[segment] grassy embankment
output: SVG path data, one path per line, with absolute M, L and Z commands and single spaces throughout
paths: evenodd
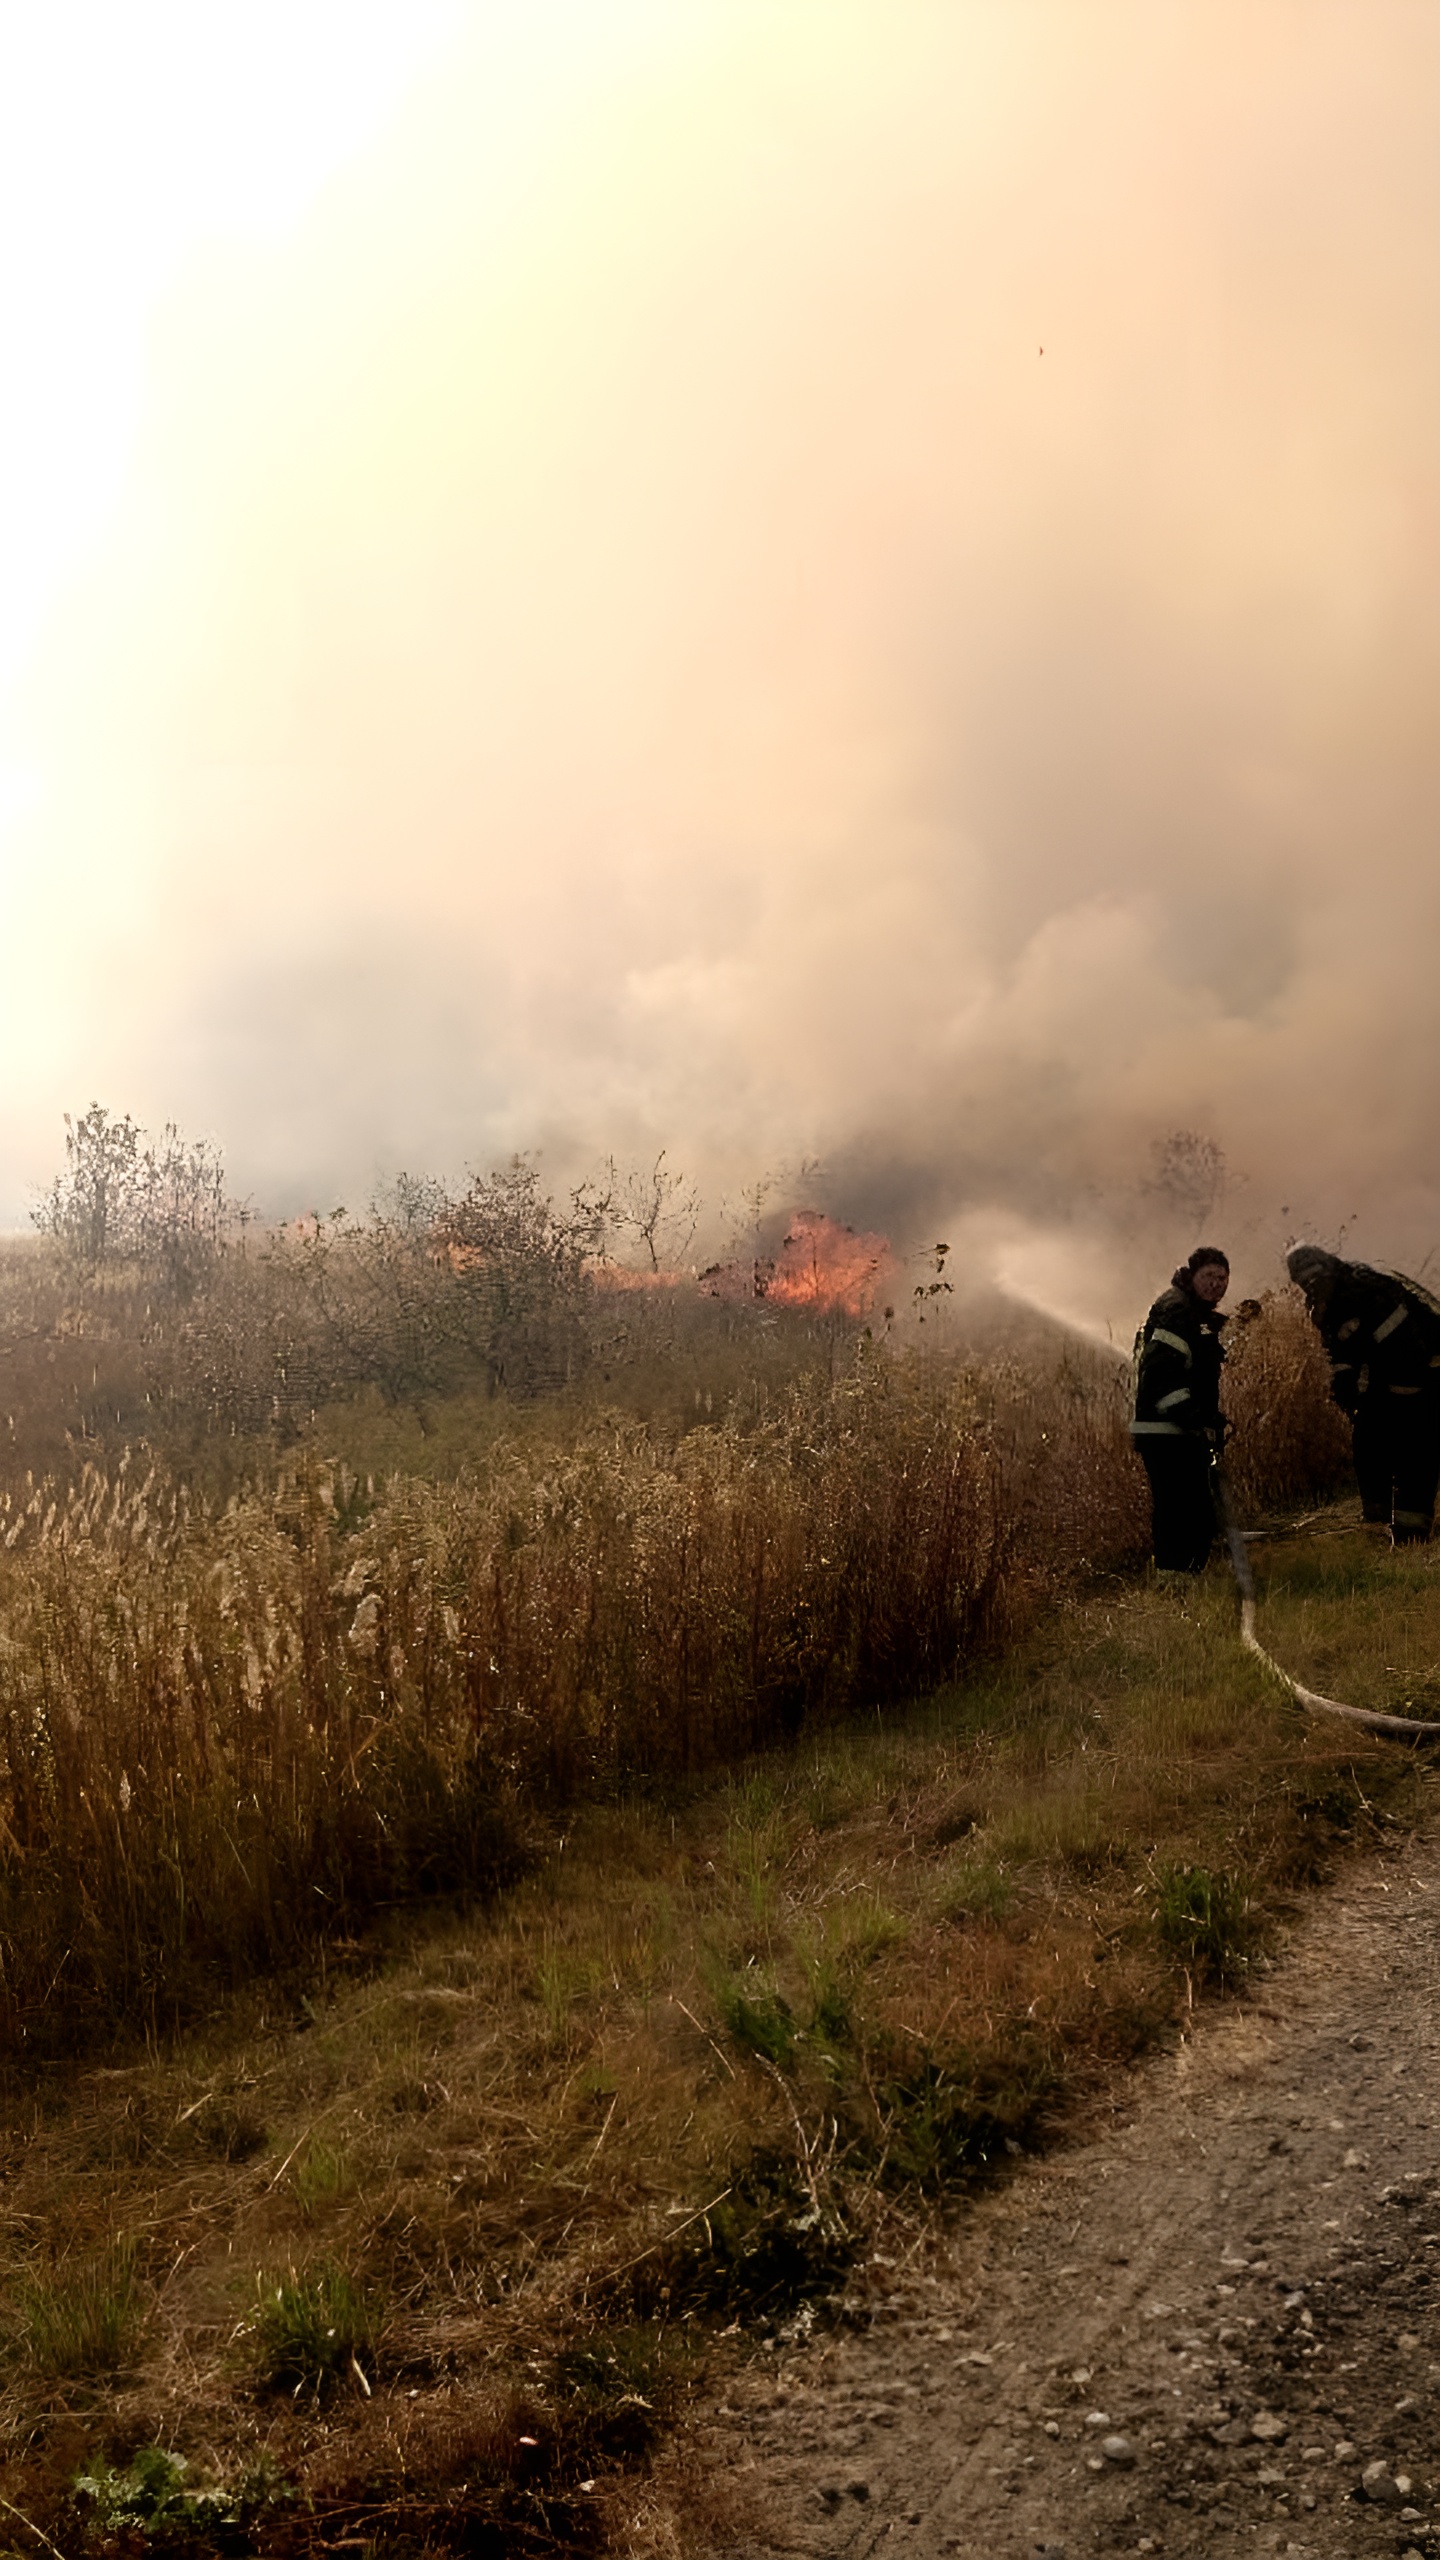
M 725 1777 L 577 1808 L 489 1905 L 410 1926 L 303 2004 L 262 1992 L 141 2061 L 39 2074 L 10 2113 L 7 2171 L 6 2497 L 69 2549 L 85 2529 L 67 2486 L 77 2471 L 160 2445 L 234 2499 L 295 2485 L 309 2504 L 272 2507 L 258 2529 L 265 2546 L 410 2536 L 410 2547 L 512 2550 L 618 2537 L 645 2497 L 630 2474 L 720 2329 L 759 2338 L 859 2298 L 937 2203 L 1035 2143 L 1207 1988 L 1240 1981 L 1280 1913 L 1350 1845 L 1419 1806 L 1428 1785 L 1412 1754 L 1336 1726 L 1308 1729 L 1235 1643 L 1233 1598 L 1217 1570 L 1190 1600 L 1119 1577 L 1056 1609 L 998 1664 L 915 1705 L 756 1757 Z M 1385 1556 L 1358 1533 L 1264 1549 L 1265 1626 L 1296 1671 L 1380 1704 L 1433 1702 L 1440 1663 L 1440 1579 L 1428 1555 Z
M 302 1976 L 233 1998 L 213 2024 L 161 2040 L 149 2056 L 16 2074 L 8 2130 L 7 2464 L 0 2493 L 67 2550 L 133 2522 L 222 2543 L 247 2505 L 265 2548 L 362 2540 L 501 2551 L 622 2539 L 643 2495 L 633 2468 L 716 2338 L 738 2319 L 743 2342 L 855 2300 L 937 2204 L 1039 2141 L 1206 1988 L 1240 1980 L 1278 1913 L 1350 1843 L 1413 1808 L 1424 1785 L 1410 1754 L 1334 1726 L 1308 1732 L 1235 1644 L 1233 1598 L 1218 1571 L 1189 1602 L 1120 1574 L 1050 1608 L 999 1660 L 917 1704 L 831 1725 L 716 1776 L 604 1789 L 534 1824 L 524 1873 L 486 1899 L 325 1951 Z M 1440 1590 L 1428 1556 L 1385 1557 L 1357 1533 L 1261 1550 L 1269 1639 L 1303 1676 L 1384 1705 L 1432 1701 L 1440 1655 Z
M 1277 1909 L 1348 1841 L 1415 1800 L 1412 1761 L 1340 1728 L 1309 1734 L 1238 1647 L 1222 1577 L 1185 1603 L 1134 1578 L 1138 1498 L 1112 1381 L 1074 1358 L 905 1359 L 833 1326 L 783 1329 L 726 1308 L 598 1317 L 575 1273 L 526 1302 L 524 1255 L 454 1317 L 447 1270 L 385 1252 L 261 1270 L 253 1306 L 243 1265 L 145 1336 L 135 1289 L 93 1293 L 49 1347 L 94 1343 L 157 1413 L 158 1466 L 13 1493 L 0 1576 L 0 1912 L 8 2149 L 5 2499 L 64 2550 L 147 2529 L 199 2541 L 506 2550 L 596 2544 L 623 2524 L 633 2467 L 718 2332 L 749 2339 L 845 2303 L 888 2237 L 1034 2143 L 1205 1987 L 1242 1979 Z M 1263 1551 L 1275 1649 L 1324 1685 L 1418 1690 L 1440 1655 L 1429 1558 L 1381 1559 L 1355 1538 Z M 1321 1480 L 1336 1454 L 1307 1328 L 1283 1301 L 1247 1333 L 1233 1371 L 1239 1483 L 1253 1504 Z M 430 1472 L 367 1482 L 365 1399 L 399 1335 L 432 1387 L 380 1405 L 385 1433 L 424 1438 Z M 525 1397 L 466 1397 L 463 1355 L 481 1337 L 535 1362 Z M 335 1380 L 341 1336 L 350 1400 L 282 1407 L 268 1452 L 258 1424 L 277 1377 Z M 97 1448 L 96 1406 L 66 1456 Z

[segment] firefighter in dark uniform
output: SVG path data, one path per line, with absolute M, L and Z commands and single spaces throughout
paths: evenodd
M 1224 1431 L 1219 1395 L 1224 1318 L 1216 1312 L 1230 1282 L 1228 1259 L 1217 1247 L 1199 1247 L 1150 1310 L 1137 1341 L 1137 1383 L 1132 1438 L 1149 1477 L 1152 1499 L 1154 1561 L 1158 1569 L 1196 1574 L 1204 1570 L 1217 1529 L 1213 1477 Z
M 1331 1393 L 1352 1423 L 1354 1462 L 1366 1521 L 1388 1524 L 1396 1545 L 1426 1541 L 1433 1528 L 1440 1471 L 1440 1301 L 1405 1275 L 1346 1261 L 1314 1245 L 1300 1245 L 1287 1255 L 1287 1269 L 1302 1291 L 1331 1363 Z

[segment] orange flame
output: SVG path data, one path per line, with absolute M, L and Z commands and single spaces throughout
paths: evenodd
M 858 1318 L 869 1314 L 880 1285 L 893 1266 L 889 1242 L 882 1234 L 856 1231 L 813 1209 L 797 1212 L 765 1283 L 764 1294 L 771 1301 L 824 1313 L 841 1313 Z
M 842 1314 L 861 1319 L 869 1313 L 881 1286 L 894 1276 L 895 1266 L 889 1242 L 882 1234 L 857 1232 L 817 1210 L 797 1211 L 778 1253 L 771 1259 L 715 1265 L 700 1277 L 712 1295 L 726 1299 L 755 1298 L 819 1314 Z

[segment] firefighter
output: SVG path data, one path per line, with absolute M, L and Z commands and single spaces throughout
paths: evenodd
M 1287 1271 L 1301 1289 L 1331 1363 L 1331 1394 L 1352 1422 L 1354 1461 L 1366 1521 L 1388 1525 L 1395 1545 L 1426 1542 L 1433 1528 L 1440 1471 L 1440 1301 L 1405 1275 L 1346 1261 L 1314 1245 L 1302 1244 L 1287 1254 Z
M 1228 1258 L 1217 1247 L 1199 1246 L 1149 1311 L 1137 1341 L 1137 1382 L 1132 1438 L 1149 1477 L 1152 1498 L 1154 1563 L 1161 1570 L 1199 1574 L 1205 1567 L 1217 1527 L 1213 1478 L 1224 1430 L 1219 1398 L 1224 1318 L 1216 1312 L 1230 1282 Z

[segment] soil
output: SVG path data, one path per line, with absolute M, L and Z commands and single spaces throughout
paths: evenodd
M 1346 1874 L 1247 1998 L 1196 2015 L 1192 2034 L 1127 2079 L 1106 2121 L 978 2201 L 925 2261 L 867 2268 L 860 2327 L 815 2334 L 730 2380 L 728 2402 L 698 2430 L 698 2451 L 734 2518 L 715 2546 L 729 2560 L 959 2554 L 979 2560 L 1076 2560 L 1091 2553 L 1339 2555 L 1440 2555 L 1440 1843 L 1416 1839 Z

